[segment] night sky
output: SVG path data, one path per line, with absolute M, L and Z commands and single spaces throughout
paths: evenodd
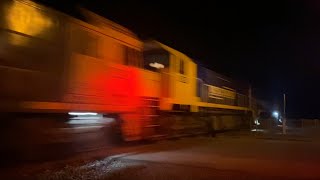
M 282 106 L 282 95 L 285 91 L 287 98 L 287 111 L 289 117 L 297 117 L 320 118 L 320 100 L 319 96 L 320 82 L 320 1 L 296 1 L 292 0 L 284 1 L 194 1 L 172 4 L 173 1 L 128 1 L 94 0 L 70 1 L 68 5 L 63 0 L 65 8 L 58 4 L 56 7 L 70 12 L 74 4 L 79 4 L 97 13 L 130 29 L 143 39 L 152 38 L 170 46 L 188 55 L 204 66 L 232 78 L 247 81 L 252 84 L 254 96 L 268 101 L 273 105 Z

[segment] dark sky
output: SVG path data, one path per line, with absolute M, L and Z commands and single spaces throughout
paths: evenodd
M 236 79 L 249 81 L 252 85 L 256 97 L 267 100 L 282 107 L 282 93 L 287 93 L 287 110 L 290 117 L 303 117 L 320 118 L 320 100 L 319 95 L 320 85 L 320 1 L 297 1 L 293 0 L 283 1 L 200 1 L 202 0 L 172 4 L 173 1 L 142 1 L 82 0 L 79 4 L 91 10 L 132 30 L 142 38 L 154 38 L 188 55 L 205 66 L 218 72 Z

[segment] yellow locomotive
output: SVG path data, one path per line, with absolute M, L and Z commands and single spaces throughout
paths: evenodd
M 6 121 L 14 121 L 13 125 L 2 126 L 3 132 L 9 127 L 13 127 L 17 124 L 28 124 L 21 126 L 20 130 L 27 127 L 32 128 L 26 132 L 42 133 L 44 129 L 50 130 L 52 126 L 61 128 L 74 117 L 75 112 L 93 115 L 99 115 L 100 118 L 111 117 L 119 121 L 122 137 L 128 141 L 161 137 L 165 138 L 183 134 L 206 133 L 208 129 L 221 130 L 248 127 L 249 121 L 252 117 L 254 105 L 251 100 L 248 85 L 238 85 L 232 80 L 200 66 L 186 55 L 157 41 L 142 41 L 131 31 L 98 15 L 84 9 L 80 10 L 86 21 L 79 20 L 28 0 L 1 0 L 0 5 L 0 117 Z

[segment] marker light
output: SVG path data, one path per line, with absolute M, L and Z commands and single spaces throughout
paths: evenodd
M 152 63 L 150 63 L 149 66 L 159 69 L 164 68 L 164 65 L 156 62 Z

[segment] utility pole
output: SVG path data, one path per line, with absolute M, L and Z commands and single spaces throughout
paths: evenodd
M 283 130 L 283 134 L 286 134 L 286 96 L 284 92 L 283 97 L 283 117 L 282 124 Z
M 250 127 L 250 131 L 252 128 L 252 121 L 256 120 L 253 118 L 255 118 L 254 113 L 252 107 L 252 88 L 250 83 L 248 92 L 249 98 L 249 102 L 248 106 L 249 104 L 249 108 L 251 112 L 250 122 L 249 120 L 250 124 L 249 125 Z

